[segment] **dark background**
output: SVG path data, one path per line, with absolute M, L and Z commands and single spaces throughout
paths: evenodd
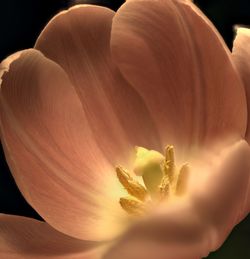
M 0 60 L 12 53 L 19 50 L 32 47 L 37 37 L 42 29 L 46 24 L 57 12 L 66 8 L 74 4 L 74 1 L 56 0 L 49 1 L 39 0 L 13 0 L 7 1 L 0 2 L 0 22 L 1 26 L 0 51 Z M 231 50 L 234 34 L 233 29 L 233 25 L 238 24 L 250 26 L 250 0 L 198 0 L 194 1 L 210 19 L 218 29 Z M 3 152 L 1 147 L 0 152 L 0 213 L 4 213 L 27 216 L 40 219 L 39 215 L 27 204 L 17 188 L 6 163 Z M 238 225 L 234 230 L 223 246 L 216 252 L 211 254 L 208 258 L 213 259 L 250 259 L 250 215 L 248 218 Z M 124 2 L 121 0 L 92 0 L 87 1 L 75 1 L 76 2 L 87 2 L 107 6 L 115 10 Z

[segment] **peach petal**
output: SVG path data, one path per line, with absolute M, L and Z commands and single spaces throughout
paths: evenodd
M 246 122 L 246 103 L 243 87 L 232 63 L 229 51 L 216 30 L 201 12 L 190 1 L 174 0 L 132 0 L 126 2 L 118 11 L 113 20 L 111 36 L 111 50 L 113 58 L 124 76 L 135 88 L 143 98 L 152 113 L 161 135 L 162 143 L 171 143 L 180 149 L 185 149 L 189 152 L 197 146 L 214 144 L 218 139 L 230 136 L 236 138 L 245 134 Z
M 205 257 L 212 251 L 216 250 L 223 243 L 234 226 L 248 214 L 250 210 L 250 205 L 247 201 L 247 196 L 249 196 L 250 180 L 250 164 L 249 160 L 250 152 L 250 146 L 244 141 L 239 141 L 233 145 L 222 150 L 220 155 L 215 159 L 201 161 L 202 167 L 192 168 L 193 177 L 190 182 L 190 189 L 186 196 L 182 198 L 176 199 L 168 204 L 164 204 L 147 219 L 141 221 L 127 232 L 106 254 L 103 259 L 113 259 L 117 258 L 126 259 L 132 259 L 141 258 L 152 259 L 156 258 L 165 259 L 200 259 Z
M 11 259 L 26 258 L 24 259 L 44 258 L 81 259 L 96 259 L 101 258 L 100 244 L 93 242 L 84 241 L 73 238 L 58 232 L 46 223 L 29 218 L 18 216 L 0 214 L 0 257 L 6 259 Z
M 196 210 L 199 211 L 201 218 L 214 229 L 212 247 L 213 250 L 217 249 L 224 241 L 235 225 L 245 218 L 249 214 L 250 210 L 250 148 L 246 141 L 242 140 L 229 147 L 225 148 L 207 165 L 204 163 L 201 167 L 196 169 L 193 175 L 196 178 L 193 183 L 194 188 L 191 199 Z
M 124 79 L 112 61 L 110 54 L 110 34 L 112 21 L 114 14 L 112 10 L 99 6 L 83 5 L 79 5 L 61 13 L 52 19 L 42 32 L 37 41 L 35 48 L 38 49 L 48 57 L 61 65 L 68 75 L 82 103 L 89 124 L 96 140 L 99 146 L 110 162 L 114 165 L 121 163 L 128 166 L 132 153 L 132 149 L 137 145 L 157 149 L 161 148 L 157 132 L 147 109 L 141 98 L 138 94 Z M 127 153 L 130 146 L 131 152 Z
M 156 258 L 163 259 L 200 259 L 208 255 L 210 245 L 208 231 L 211 229 L 197 216 L 195 212 L 189 204 L 184 202 L 179 203 L 172 204 L 161 213 L 156 214 L 147 220 L 138 224 L 134 227 L 130 229 L 124 237 L 105 254 L 104 259 L 113 259 L 117 258 L 126 259 L 134 259 L 139 258 L 152 259 Z
M 233 45 L 233 49 L 232 54 L 233 60 L 239 72 L 244 83 L 245 88 L 246 92 L 247 100 L 248 111 L 250 110 L 250 29 L 244 28 L 239 28 L 241 27 L 237 28 L 237 32 L 235 40 Z M 248 123 L 246 134 L 246 138 L 250 143 L 250 127 L 249 123 L 250 119 L 250 112 L 248 112 Z
M 16 182 L 22 193 L 27 200 L 47 222 L 60 231 L 72 236 L 89 240 L 99 240 L 111 238 L 119 231 L 120 207 L 118 202 L 120 195 L 115 175 L 114 168 L 108 163 L 94 138 L 93 133 L 89 127 L 80 101 L 66 74 L 57 64 L 43 56 L 39 51 L 30 49 L 22 52 L 19 58 L 14 61 L 3 75 L 0 95 L 1 115 L 1 140 L 3 144 L 7 160 Z M 8 64 L 8 59 L 3 62 Z

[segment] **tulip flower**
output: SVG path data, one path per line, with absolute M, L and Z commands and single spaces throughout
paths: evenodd
M 18 216 L 0 215 L 0 258 L 19 258 L 154 259 L 200 259 L 219 248 L 232 230 L 250 212 L 250 156 L 247 102 L 249 98 L 250 54 L 250 33 L 248 29 L 238 29 L 232 55 L 212 24 L 190 0 L 129 0 L 116 12 L 100 6 L 78 5 L 55 16 L 40 34 L 34 48 L 15 53 L 1 63 L 1 89 L 0 93 L 1 139 L 9 166 L 16 182 L 25 199 L 41 216 L 45 222 Z

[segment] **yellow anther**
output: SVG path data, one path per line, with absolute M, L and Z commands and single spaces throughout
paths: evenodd
M 120 182 L 127 191 L 129 194 L 142 201 L 145 201 L 148 195 L 148 193 L 144 186 L 139 183 L 132 178 L 127 171 L 120 166 L 119 165 L 116 169 L 117 176 Z
M 167 198 L 169 196 L 170 192 L 170 183 L 168 175 L 164 175 L 162 179 L 161 184 L 159 186 L 159 190 L 160 198 L 161 200 Z
M 175 172 L 175 162 L 174 147 L 172 145 L 168 145 L 165 150 L 165 161 L 163 166 L 163 170 L 166 176 L 167 174 L 169 178 L 170 183 L 171 182 L 172 182 L 174 178 Z
M 145 204 L 137 200 L 132 199 L 130 198 L 126 198 L 122 197 L 119 202 L 121 206 L 128 214 L 135 215 L 141 215 L 145 214 L 146 208 Z
M 169 161 L 170 165 L 174 164 L 175 162 L 174 147 L 171 145 L 167 145 L 167 146 L 165 150 L 165 155 L 166 161 Z
M 185 164 L 181 167 L 177 181 L 176 188 L 176 195 L 177 195 L 181 196 L 180 195 L 184 194 L 187 188 L 188 179 L 189 177 L 189 173 L 190 173 L 188 164 Z

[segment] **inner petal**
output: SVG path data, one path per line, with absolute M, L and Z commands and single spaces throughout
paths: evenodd
M 112 57 L 124 76 L 143 98 L 153 116 L 160 133 L 161 141 L 164 145 L 170 141 L 178 150 L 179 157 L 190 155 L 204 145 L 210 146 L 228 136 L 235 138 L 244 136 L 246 127 L 246 103 L 244 89 L 232 63 L 231 57 L 225 44 L 212 24 L 191 1 L 163 0 L 140 0 L 138 1 L 127 1 L 117 12 L 113 20 L 111 38 L 111 45 Z
M 98 6 L 88 5 L 78 5 L 54 17 L 41 33 L 34 48 L 38 49 L 48 57 L 58 63 L 67 73 L 78 95 L 87 118 L 89 125 L 100 148 L 111 164 L 115 165 L 118 163 L 127 163 L 131 155 L 127 151 L 128 146 L 132 149 L 134 145 L 140 145 L 156 149 L 160 148 L 159 137 L 147 108 L 139 94 L 135 91 L 123 77 L 111 58 L 110 51 L 110 35 L 113 17 L 115 13 L 110 9 Z

